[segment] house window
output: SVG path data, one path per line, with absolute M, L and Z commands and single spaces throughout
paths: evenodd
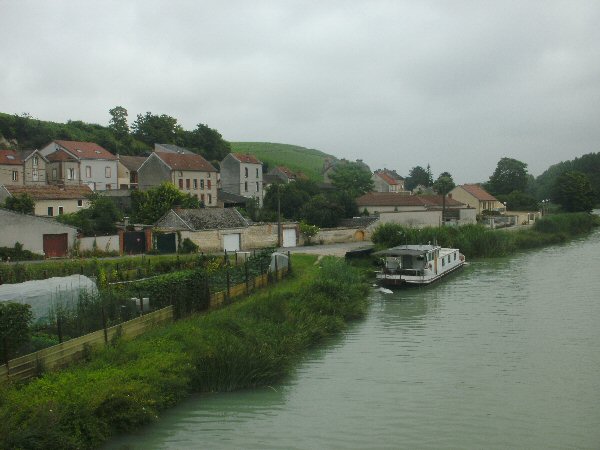
M 58 209 L 58 215 L 60 215 L 64 214 L 64 208 L 63 206 L 59 206 Z
M 47 214 L 48 216 L 52 216 L 54 215 L 53 211 L 53 207 L 48 207 L 47 210 Z
M 211 180 L 207 180 L 207 189 L 209 189 L 210 191 L 211 187 Z
M 34 167 L 37 167 L 38 165 L 39 160 L 38 156 L 34 156 L 32 160 L 32 163 Z
M 245 173 L 245 178 L 248 178 L 248 169 L 247 167 L 244 169 Z
M 208 194 L 208 203 L 209 205 L 212 204 L 212 195 L 210 194 Z
M 92 176 L 92 170 L 91 166 L 86 166 L 85 170 L 86 172 L 86 176 L 87 178 L 91 178 Z
M 77 201 L 77 205 L 78 207 L 82 207 L 83 205 L 83 201 L 82 199 L 78 199 Z
M 259 192 L 259 182 L 256 182 L 256 192 Z
M 181 178 L 177 181 L 179 181 L 179 189 L 183 190 L 183 179 Z
M 105 177 L 107 178 L 111 178 L 111 167 L 105 167 Z
M 38 173 L 38 169 L 37 168 L 33 168 L 32 171 L 32 177 L 33 181 L 38 181 L 38 177 L 39 177 Z
M 204 190 L 204 179 L 201 179 L 200 182 L 200 189 L 203 190 Z
M 256 178 L 260 177 L 259 176 L 259 170 L 260 169 L 256 168 Z
M 190 179 L 186 179 L 186 189 L 189 190 L 190 188 L 191 182 L 190 184 Z
M 198 189 L 198 181 L 197 179 L 193 179 L 193 189 L 196 190 Z
M 74 180 L 75 178 L 75 169 L 73 168 L 69 168 L 68 171 L 68 180 Z
M 108 183 L 105 185 L 106 189 L 106 190 L 110 190 L 112 189 L 112 185 L 109 183 Z
M 205 194 L 201 194 L 201 202 L 204 203 L 205 201 Z
M 52 179 L 55 180 L 57 179 L 57 170 L 58 169 L 54 168 L 52 170 Z
M 248 192 L 248 184 L 247 180 L 244 184 L 245 193 L 246 192 Z
M 18 181 L 18 171 L 12 171 L 12 181 Z

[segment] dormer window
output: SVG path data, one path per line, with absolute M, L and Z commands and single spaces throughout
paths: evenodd
M 32 160 L 32 163 L 34 167 L 37 167 L 39 162 L 39 160 L 38 156 L 34 156 Z
M 7 159 L 12 160 L 13 160 L 16 158 L 12 155 L 6 155 Z
M 75 150 L 79 153 L 82 153 L 82 150 L 81 149 L 77 149 Z

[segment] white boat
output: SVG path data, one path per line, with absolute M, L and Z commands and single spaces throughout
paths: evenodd
M 394 247 L 386 250 L 374 253 L 374 255 L 383 257 L 383 269 L 377 272 L 376 277 L 381 284 L 389 286 L 414 285 L 427 285 L 461 268 L 466 264 L 464 255 L 457 249 L 443 248 L 437 245 L 406 245 Z

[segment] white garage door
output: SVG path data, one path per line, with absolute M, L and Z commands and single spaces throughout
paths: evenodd
M 240 235 L 239 233 L 235 233 L 233 234 L 228 234 L 223 236 L 223 240 L 224 250 L 229 252 L 232 251 L 239 251 L 240 249 Z
M 283 247 L 296 247 L 296 230 L 297 229 L 294 228 L 290 229 L 283 229 Z

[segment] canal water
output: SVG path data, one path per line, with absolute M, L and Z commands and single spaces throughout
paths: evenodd
M 279 384 L 251 391 L 196 396 L 164 414 L 158 422 L 138 432 L 112 441 L 107 448 L 120 449 L 248 448 L 253 449 L 355 449 L 388 448 L 457 449 L 482 448 L 491 449 L 524 448 L 531 449 L 600 448 L 600 231 L 590 236 L 558 246 L 522 253 L 508 258 L 474 261 L 468 268 L 432 287 L 382 294 L 373 289 L 367 319 L 354 324 L 342 336 L 311 352 L 290 378 Z

